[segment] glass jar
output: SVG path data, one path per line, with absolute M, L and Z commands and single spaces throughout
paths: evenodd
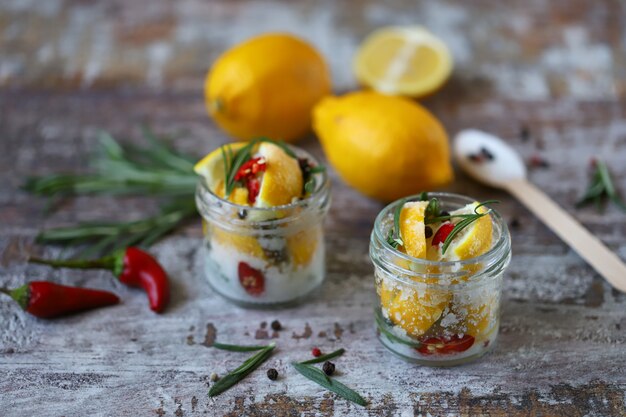
M 315 183 L 314 188 L 307 198 L 299 200 L 287 205 L 265 208 L 238 205 L 219 197 L 211 191 L 201 178 L 196 191 L 196 205 L 203 219 L 204 247 L 204 267 L 206 278 L 213 289 L 228 300 L 245 307 L 272 307 L 292 304 L 304 298 L 323 282 L 325 275 L 325 252 L 323 222 L 330 204 L 330 188 L 327 173 L 314 173 Z M 299 158 L 306 158 L 316 166 L 319 162 L 304 150 L 290 146 Z
M 510 262 L 511 254 L 510 236 L 506 224 L 498 213 L 492 209 L 490 216 L 492 221 L 493 231 L 492 247 L 489 251 L 475 258 L 457 261 L 432 261 L 414 258 L 393 248 L 386 239 L 393 224 L 394 209 L 403 202 L 398 200 L 385 207 L 378 215 L 371 235 L 370 256 L 374 264 L 378 304 L 375 309 L 375 318 L 379 340 L 393 353 L 408 361 L 431 366 L 450 366 L 469 362 L 480 357 L 494 347 L 498 333 L 503 273 Z M 439 199 L 442 210 L 451 211 L 476 201 L 464 196 L 446 193 L 429 193 L 429 198 L 435 197 Z M 403 201 L 419 201 L 418 195 L 407 198 Z

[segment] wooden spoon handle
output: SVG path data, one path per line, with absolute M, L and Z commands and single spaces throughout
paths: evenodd
M 598 239 L 544 193 L 526 180 L 522 179 L 507 182 L 504 187 L 548 226 L 564 241 L 568 244 L 601 275 L 618 290 L 626 293 L 626 266 L 615 253 L 610 250 Z

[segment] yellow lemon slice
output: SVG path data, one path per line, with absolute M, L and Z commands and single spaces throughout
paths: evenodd
M 449 302 L 450 296 L 444 292 L 425 291 L 421 292 L 408 288 L 389 288 L 383 281 L 379 288 L 379 293 L 381 301 L 381 305 L 388 318 L 396 325 L 403 329 L 411 336 L 416 338 L 424 334 L 440 317 Z
M 302 196 L 303 182 L 302 173 L 298 161 L 287 154 L 281 147 L 269 142 L 262 142 L 259 147 L 258 154 L 266 160 L 266 169 L 262 177 L 259 194 L 254 205 L 260 207 L 271 207 L 283 205 L 291 203 L 293 199 Z
M 452 261 L 472 259 L 487 252 L 491 248 L 493 240 L 493 229 L 491 216 L 487 214 L 472 223 L 455 236 L 444 254 L 441 254 L 441 248 L 438 246 L 433 246 L 428 243 L 428 258 L 432 260 Z M 474 214 L 476 206 L 481 203 L 475 202 L 459 209 L 451 212 L 451 215 L 464 214 Z M 482 206 L 477 209 L 478 213 L 484 213 L 488 211 L 488 207 Z M 463 219 L 455 219 L 456 224 Z
M 353 69 L 358 80 L 363 84 L 385 94 L 396 94 L 419 97 L 429 94 L 438 89 L 447 79 L 451 73 L 453 64 L 451 55 L 445 43 L 425 29 L 419 26 L 408 26 L 406 27 L 387 27 L 379 29 L 366 38 L 359 49 L 353 61 Z
M 426 244 L 424 218 L 425 210 L 428 204 L 428 201 L 418 201 L 405 203 L 400 214 L 400 232 L 404 245 L 400 248 L 407 254 L 416 258 L 425 258 L 426 252 Z
M 223 197 L 224 177 L 225 172 L 222 148 L 225 152 L 228 148 L 234 153 L 245 145 L 245 142 L 237 142 L 239 143 L 228 144 L 216 149 L 197 162 L 194 168 L 195 173 L 201 176 L 205 179 L 207 186 L 215 193 Z M 218 188 L 223 189 L 221 194 L 218 193 Z

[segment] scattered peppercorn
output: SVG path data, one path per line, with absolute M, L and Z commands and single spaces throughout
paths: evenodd
M 538 154 L 533 154 L 535 155 L 532 155 L 529 161 L 529 165 L 534 168 L 542 168 L 546 169 L 550 166 L 549 162 L 542 157 Z
M 330 376 L 334 373 L 335 369 L 335 364 L 329 361 L 325 361 L 323 365 L 323 370 L 326 375 Z
M 481 147 L 481 155 L 482 155 L 488 160 L 494 160 L 494 155 L 485 147 Z
M 218 374 L 214 372 L 212 374 L 211 372 L 210 379 L 212 382 L 216 382 L 219 378 Z
M 450 213 L 447 211 L 442 211 L 440 214 L 440 216 L 444 216 L 446 217 L 450 216 Z
M 269 379 L 273 381 L 277 380 L 278 376 L 278 372 L 276 369 L 272 368 L 271 368 L 267 370 L 267 376 Z
M 246 209 L 242 209 L 238 211 L 238 215 L 239 219 L 243 220 L 247 218 L 248 213 Z
M 433 234 L 433 231 L 431 227 L 430 226 L 426 226 L 425 229 L 425 236 L 426 238 L 430 238 Z
M 470 160 L 471 161 L 475 163 L 482 163 L 483 161 L 483 156 L 479 154 L 469 154 L 468 157 Z
M 521 224 L 518 218 L 514 217 L 515 218 L 512 218 L 509 224 L 512 229 L 519 229 L 521 225 Z
M 317 357 L 321 356 L 322 352 L 321 351 L 318 347 L 314 347 L 312 350 L 312 355 L 315 357 Z
M 520 137 L 523 142 L 527 142 L 530 138 L 530 132 L 527 126 L 522 126 L 520 129 Z
M 277 320 L 273 320 L 271 324 L 271 328 L 275 331 L 279 331 L 282 330 L 282 326 L 280 322 Z

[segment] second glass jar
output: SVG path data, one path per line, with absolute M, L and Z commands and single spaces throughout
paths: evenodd
M 493 245 L 489 251 L 473 259 L 441 262 L 414 258 L 397 250 L 387 243 L 386 239 L 393 224 L 393 213 L 402 200 L 390 204 L 378 214 L 371 237 L 370 255 L 375 267 L 375 276 L 378 301 L 374 314 L 380 341 L 391 351 L 405 360 L 429 366 L 448 366 L 460 364 L 477 359 L 494 347 L 498 332 L 500 315 L 500 302 L 503 274 L 511 259 L 510 238 L 506 224 L 498 213 L 492 210 L 490 214 L 493 228 Z M 429 197 L 439 198 L 441 209 L 451 211 L 475 201 L 460 195 L 441 193 L 429 193 Z M 405 201 L 419 200 L 419 196 L 412 196 Z

